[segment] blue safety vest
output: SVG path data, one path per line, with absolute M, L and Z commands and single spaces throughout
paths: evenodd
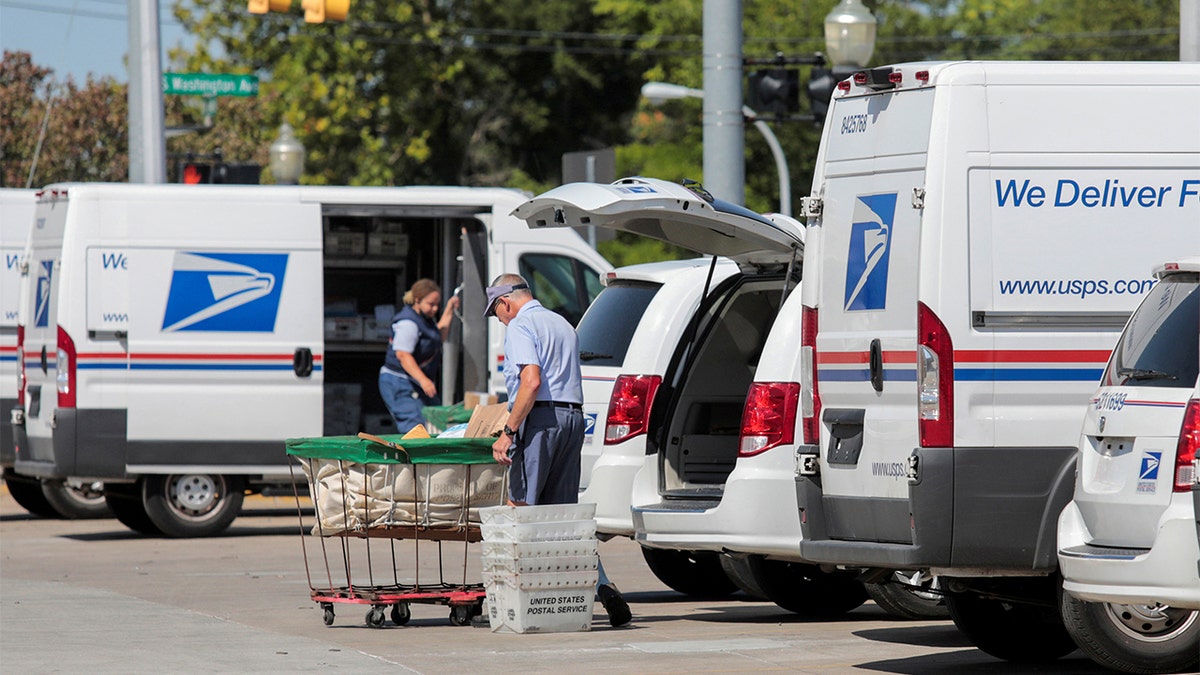
M 401 321 L 411 321 L 419 328 L 418 340 L 412 354 L 417 363 L 426 376 L 436 382 L 441 363 L 442 349 L 441 333 L 435 322 L 418 314 L 410 305 L 406 305 L 392 318 L 392 326 Z M 394 337 L 394 328 L 388 344 L 389 348 L 385 357 L 385 366 L 399 374 L 408 376 L 396 355 L 392 341 Z

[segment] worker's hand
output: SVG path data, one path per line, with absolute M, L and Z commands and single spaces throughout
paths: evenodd
M 448 315 L 450 314 L 461 305 L 461 299 L 457 296 L 452 295 L 447 300 L 443 315 Z
M 432 398 L 437 395 L 437 388 L 432 380 L 427 379 L 421 384 L 423 392 L 426 396 Z
M 502 433 L 492 445 L 493 456 L 497 463 L 506 466 L 511 465 L 513 462 L 508 453 L 513 446 L 512 439 L 507 435 Z

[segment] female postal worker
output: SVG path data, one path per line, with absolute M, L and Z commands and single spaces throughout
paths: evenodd
M 397 425 L 398 432 L 405 433 L 418 425 L 427 423 L 422 411 L 425 406 L 442 404 L 435 380 L 439 376 L 442 357 L 442 343 L 448 333 L 453 317 L 453 310 L 459 306 L 459 297 L 450 297 L 440 317 L 436 319 L 441 301 L 441 288 L 432 279 L 421 279 L 415 282 L 404 298 L 405 306 L 392 318 L 392 332 L 387 353 L 379 378 L 379 391 Z

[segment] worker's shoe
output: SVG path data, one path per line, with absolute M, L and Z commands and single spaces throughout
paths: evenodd
M 616 627 L 628 624 L 632 617 L 630 609 L 620 592 L 613 583 L 599 585 L 597 592 L 598 598 L 608 614 L 610 626 Z

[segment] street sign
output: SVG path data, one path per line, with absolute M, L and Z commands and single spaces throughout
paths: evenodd
M 254 75 L 212 74 L 194 73 L 163 73 L 163 93 L 176 95 L 219 96 L 257 96 L 260 80 Z

